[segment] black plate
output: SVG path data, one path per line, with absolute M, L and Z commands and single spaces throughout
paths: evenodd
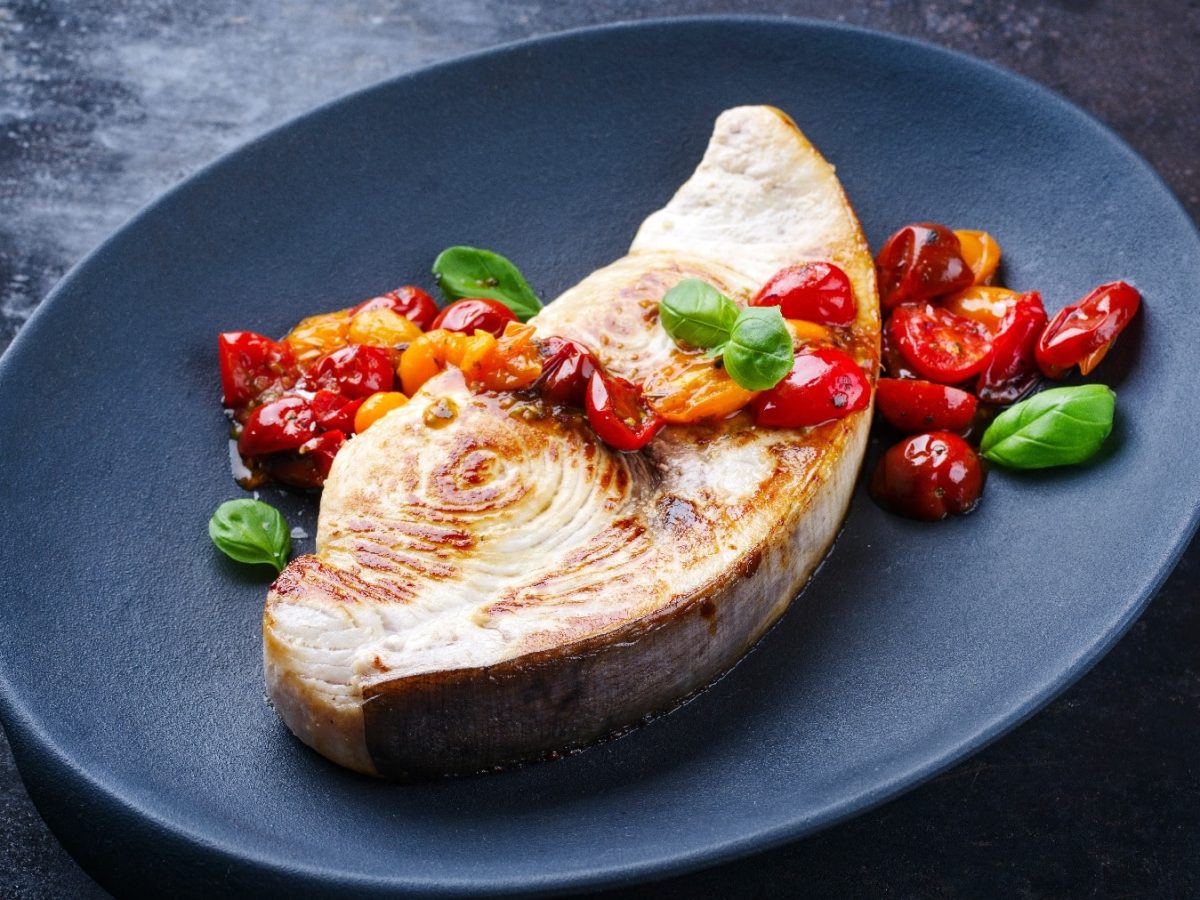
M 1190 468 L 1200 429 L 1192 366 L 1199 341 L 1200 243 L 1192 224 L 1150 168 L 1096 121 L 1034 84 L 960 55 L 865 31 L 795 22 L 713 19 L 603 28 L 518 45 L 397 79 L 319 110 L 225 158 L 151 206 L 73 271 L 34 316 L 1 362 L 0 707 L 22 774 L 48 823 L 91 873 L 116 890 L 146 879 L 177 892 L 342 886 L 362 891 L 496 892 L 619 884 L 717 861 L 809 833 L 907 789 L 1014 726 L 1083 673 L 1124 631 L 1170 569 L 1195 526 L 1199 487 Z M 980 511 L 936 527 L 886 516 L 859 494 L 835 551 L 789 616 L 734 672 L 696 701 L 630 736 L 563 761 L 485 777 L 406 787 L 379 783 L 336 768 L 297 743 L 262 700 L 259 617 L 265 584 L 216 554 L 204 533 L 212 508 L 232 495 L 214 355 L 215 333 L 238 327 L 279 334 L 303 314 L 340 306 L 425 275 L 437 251 L 453 242 L 492 246 L 518 261 L 542 293 L 550 297 L 623 252 L 641 218 L 664 202 L 697 162 L 717 112 L 740 103 L 771 103 L 786 109 L 838 168 L 874 246 L 900 223 L 925 218 L 990 229 L 1005 247 L 1009 285 L 1041 289 L 1053 309 L 1106 279 L 1129 278 L 1145 293 L 1145 312 L 1096 375 L 1119 393 L 1119 426 L 1102 459 L 1089 467 L 1028 476 L 993 473 Z M 294 522 L 313 532 L 315 503 L 268 491 Z

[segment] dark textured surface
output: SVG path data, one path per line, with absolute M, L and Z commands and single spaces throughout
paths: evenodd
M 315 13 L 305 4 L 199 4 L 181 9 L 146 3 L 93 9 L 90 3 L 0 5 L 0 73 L 0 301 L 8 334 L 69 263 L 119 224 L 130 211 L 199 164 L 277 121 L 355 86 L 471 48 L 576 24 L 675 11 L 764 11 L 762 4 L 568 5 L 458 3 L 443 4 L 327 4 Z M 874 813 L 800 844 L 671 884 L 671 895 L 785 896 L 800 882 L 819 894 L 1125 894 L 1194 895 L 1200 888 L 1200 774 L 1196 748 L 1200 743 L 1200 614 L 1196 610 L 1197 549 L 1193 549 L 1132 633 L 1083 682 L 1021 729 L 954 771 Z M 871 4 L 845 19 L 921 36 L 1009 65 L 1059 90 L 1112 125 L 1158 168 L 1195 217 L 1200 208 L 1200 181 L 1193 152 L 1200 134 L 1200 7 L 1193 3 L 1065 4 Z M 6 757 L 0 808 L 0 896 L 86 896 L 88 882 L 55 845 L 24 798 Z M 839 4 L 796 4 L 786 11 L 832 16 Z

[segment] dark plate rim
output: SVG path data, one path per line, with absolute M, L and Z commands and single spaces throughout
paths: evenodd
M 57 746 L 16 698 L 0 656 L 0 723 L 7 729 L 20 768 L 32 748 L 49 760 L 52 769 L 85 785 L 98 797 L 131 818 L 148 824 L 159 835 L 168 835 L 204 855 L 248 865 L 281 884 L 301 882 L 375 893 L 416 892 L 426 895 L 546 894 L 609 888 L 662 879 L 741 858 L 805 837 L 864 813 L 938 775 L 1019 726 L 1086 674 L 1130 628 L 1174 569 L 1200 524 L 1199 506 L 1178 530 L 1155 578 L 1101 640 L 1091 646 L 1066 669 L 1005 714 L 994 715 L 966 741 L 961 741 L 873 786 L 822 808 L 802 822 L 764 828 L 733 839 L 623 867 L 593 867 L 529 880 L 380 878 L 353 872 L 287 863 L 220 841 L 159 815 L 89 774 Z M 336 97 L 282 123 L 209 162 L 149 202 L 73 266 L 39 304 L 0 358 L 0 391 L 13 364 L 12 349 L 33 340 L 31 327 L 97 257 L 154 211 L 242 153 L 274 139 L 276 135 L 348 101 L 480 60 L 594 35 L 626 31 L 748 25 L 838 32 L 860 40 L 885 42 L 958 64 L 982 68 L 1011 86 L 1031 93 L 1059 113 L 1070 117 L 1119 150 L 1130 164 L 1151 178 L 1170 201 L 1180 222 L 1200 247 L 1200 229 L 1156 169 L 1108 125 L 1050 88 L 990 61 L 915 38 L 865 27 L 805 17 L 713 14 L 626 20 L 553 32 L 478 50 L 401 74 Z

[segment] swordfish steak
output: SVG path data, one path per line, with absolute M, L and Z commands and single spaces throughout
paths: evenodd
M 269 591 L 264 614 L 265 675 L 269 697 L 298 738 L 337 763 L 374 776 L 413 778 L 478 772 L 584 746 L 667 710 L 732 666 L 785 610 L 829 547 L 846 511 L 864 451 L 871 410 L 806 430 L 755 428 L 745 413 L 711 425 L 669 426 L 638 454 L 614 452 L 596 438 L 583 417 L 544 415 L 514 395 L 472 394 L 457 371 L 448 369 L 340 451 L 321 500 L 315 553 L 292 560 Z M 834 261 L 850 275 L 859 308 L 849 350 L 874 380 L 878 366 L 878 302 L 871 255 L 834 171 L 782 112 L 753 105 L 721 113 L 701 164 L 665 207 L 646 218 L 626 256 L 585 278 L 532 319 L 540 337 L 564 336 L 588 345 L 611 371 L 638 382 L 680 355 L 657 320 L 657 301 L 680 279 L 700 277 L 743 305 L 778 268 L 811 260 Z

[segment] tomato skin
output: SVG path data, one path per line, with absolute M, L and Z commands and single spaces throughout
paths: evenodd
M 251 413 L 244 427 L 238 443 L 239 452 L 244 456 L 252 457 L 298 448 L 318 433 L 319 428 L 309 401 L 297 395 L 288 395 L 258 407 Z
M 1082 374 L 1090 372 L 1137 312 L 1140 305 L 1140 293 L 1126 282 L 1118 281 L 1099 286 L 1079 301 L 1062 309 L 1045 329 L 1037 343 L 1036 358 L 1039 368 L 1048 378 L 1062 378 L 1074 365 L 1080 365 Z
M 297 375 L 292 351 L 288 345 L 255 333 L 238 331 L 221 333 L 217 339 L 224 405 L 229 408 L 239 408 L 253 401 L 268 388 L 280 385 L 290 388 Z
M 750 306 L 779 306 L 785 319 L 799 319 L 827 325 L 842 326 L 851 324 L 856 319 L 857 307 L 850 279 L 840 267 L 828 262 L 810 262 L 802 265 L 788 267 L 776 273 L 750 302 Z
M 354 420 L 358 409 L 364 401 L 364 398 L 348 398 L 334 391 L 320 388 L 314 395 L 310 402 L 316 422 L 321 429 L 341 431 L 347 434 L 355 433 Z
M 515 314 L 503 304 L 490 298 L 466 298 L 455 301 L 444 308 L 433 321 L 432 328 L 470 334 L 478 330 L 487 332 L 498 338 L 502 336 L 508 323 L 517 321 Z
M 595 357 L 584 345 L 574 341 L 554 336 L 542 342 L 542 351 L 545 355 L 543 363 L 542 374 L 534 386 L 549 403 L 556 405 L 584 407 L 587 388 L 593 373 L 600 367 Z
M 644 405 L 640 387 L 625 379 L 596 369 L 589 380 L 585 400 L 586 411 L 590 425 L 601 439 L 615 449 L 628 452 L 636 451 L 646 446 L 664 425 L 663 419 Z
M 909 433 L 916 433 L 930 430 L 960 432 L 968 428 L 972 423 L 977 407 L 977 398 L 967 391 L 922 380 L 907 380 L 881 378 L 877 385 L 877 407 L 882 417 L 897 429 Z
M 989 403 L 1005 405 L 1015 402 L 1035 387 L 1041 377 L 1035 354 L 1036 345 L 1046 326 L 1047 316 L 1039 294 L 1035 291 L 1020 296 L 1006 316 L 993 339 L 993 352 L 990 360 L 978 377 L 976 391 L 980 399 Z
M 438 308 L 431 296 L 417 286 L 405 285 L 394 290 L 362 302 L 348 311 L 351 317 L 368 309 L 389 308 L 410 320 L 424 331 L 429 330 L 438 314 Z
M 390 354 L 384 349 L 362 345 L 352 345 L 336 351 L 320 359 L 307 373 L 307 378 L 315 387 L 338 392 L 349 398 L 364 398 L 375 392 L 390 390 L 395 378 Z
M 988 285 L 992 284 L 1000 262 L 1001 250 L 994 237 L 984 231 L 972 230 L 955 230 L 954 235 L 959 238 L 961 252 L 966 263 L 972 271 L 976 285 Z
M 892 378 L 903 379 L 915 379 L 920 378 L 904 358 L 897 347 L 893 335 L 892 329 L 888 328 L 886 321 L 881 331 L 881 359 L 882 371 Z
M 269 457 L 266 461 L 266 469 L 274 480 L 296 487 L 311 489 L 321 488 L 328 477 L 333 460 L 345 442 L 346 436 L 340 431 L 332 430 L 324 432 L 308 441 L 297 450 Z
M 912 370 L 921 378 L 944 384 L 956 384 L 978 374 L 987 364 L 993 349 L 987 331 L 978 323 L 930 304 L 905 304 L 895 309 L 888 320 L 889 340 Z
M 1004 324 L 1006 318 L 1012 310 L 1021 294 L 1015 291 L 987 285 L 975 285 L 939 301 L 938 305 L 949 311 L 978 323 L 992 336 L 996 335 Z
M 981 495 L 984 478 L 983 468 L 976 454 L 962 438 L 950 432 L 938 431 L 911 436 L 888 449 L 874 471 L 870 486 L 872 497 L 882 506 L 907 517 L 928 521 L 938 521 L 950 515 L 962 515 L 974 508 Z
M 860 366 L 848 355 L 834 348 L 820 348 L 796 355 L 791 372 L 774 387 L 756 395 L 750 404 L 756 425 L 789 428 L 813 426 L 844 417 L 868 406 L 871 395 L 870 383 Z
M 958 237 L 944 226 L 933 223 L 915 223 L 900 229 L 883 245 L 876 259 L 881 303 L 886 311 L 904 303 L 921 302 L 964 289 L 974 283 L 975 276 L 963 257 Z

